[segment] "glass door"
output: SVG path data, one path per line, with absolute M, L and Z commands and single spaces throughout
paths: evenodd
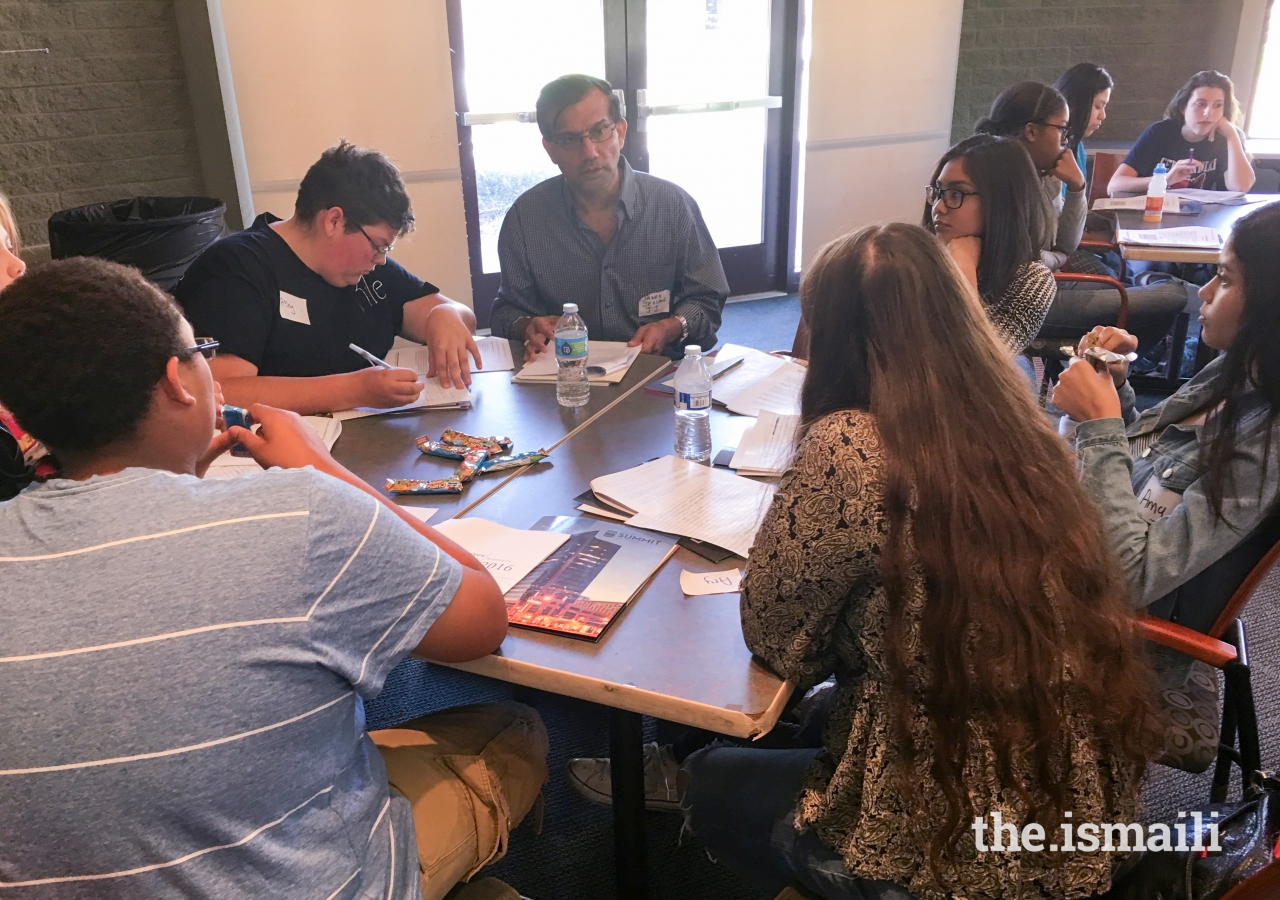
M 796 49 L 799 0 L 447 0 L 474 301 L 479 322 L 484 327 L 500 281 L 496 244 L 502 221 L 515 199 L 532 185 L 559 173 L 542 148 L 534 108 L 540 86 L 565 73 L 580 72 L 607 78 L 622 95 L 629 128 L 624 154 L 633 167 L 679 184 L 696 199 L 720 252 L 733 295 L 787 288 L 794 223 L 794 114 Z

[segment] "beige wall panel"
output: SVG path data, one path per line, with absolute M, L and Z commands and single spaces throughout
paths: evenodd
M 809 142 L 859 136 L 950 130 L 963 0 L 813 0 L 808 127 Z
M 832 150 L 808 154 L 804 202 L 805 217 L 801 265 L 806 266 L 824 243 L 867 224 L 892 221 L 919 222 L 924 204 L 924 188 L 937 160 L 948 146 L 945 138 L 915 143 Z
M 397 242 L 394 257 L 403 266 L 420 277 L 436 285 L 447 297 L 472 305 L 471 282 L 461 180 L 407 185 L 416 218 L 416 228 L 412 233 Z

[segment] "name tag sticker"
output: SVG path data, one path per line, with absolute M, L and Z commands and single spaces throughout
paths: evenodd
M 281 291 L 280 296 L 279 314 L 282 318 L 310 326 L 306 299 Z
M 1139 515 L 1149 524 L 1153 523 L 1172 512 L 1182 501 L 1182 495 L 1162 486 L 1157 475 L 1153 474 L 1141 490 L 1138 496 Z
M 666 314 L 670 312 L 670 290 L 665 289 L 650 294 L 640 299 L 639 304 L 639 316 L 644 317 L 661 314 Z

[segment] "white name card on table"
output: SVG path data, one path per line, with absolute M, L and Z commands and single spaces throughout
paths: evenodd
M 478 368 L 474 368 L 474 358 L 468 354 L 468 362 L 473 372 L 508 371 L 514 369 L 514 364 L 509 343 L 506 339 L 490 336 L 476 337 L 476 344 L 481 353 L 482 365 Z M 393 366 L 412 369 L 425 378 L 430 366 L 429 348 L 419 345 L 392 348 L 386 355 L 384 360 Z
M 782 475 L 790 463 L 794 452 L 796 435 L 800 422 L 800 415 L 781 415 L 770 410 L 761 410 L 755 424 L 745 432 L 740 439 L 729 466 L 741 475 L 774 477 Z
M 761 522 L 770 505 L 775 487 L 672 456 L 666 456 L 625 471 L 593 479 L 590 485 L 597 497 L 623 511 L 635 513 L 627 522 L 630 526 L 697 539 L 725 549 L 746 558 Z
M 740 584 L 741 571 L 736 568 L 730 571 L 697 573 L 685 570 L 680 573 L 680 585 L 683 593 L 688 596 L 696 596 L 738 592 Z
M 228 452 L 214 460 L 207 471 L 205 477 L 223 479 L 264 471 L 253 458 L 233 456 Z M 333 418 L 317 416 L 304 416 L 303 420 L 320 436 L 327 449 L 331 450 L 342 431 L 341 422 Z
M 592 384 L 613 384 L 621 381 L 640 354 L 640 346 L 629 347 L 626 342 L 617 342 L 588 340 L 588 365 L 593 371 L 588 372 L 588 381 Z M 558 367 L 553 349 L 548 348 L 526 364 L 512 379 L 512 383 L 554 383 L 557 377 Z
M 493 576 L 503 595 L 570 538 L 569 534 L 555 532 L 518 530 L 476 517 L 447 520 L 435 526 L 437 530 L 470 552 Z
M 1117 234 L 1119 242 L 1138 246 L 1216 250 L 1221 249 L 1223 242 L 1221 235 L 1216 228 L 1205 226 L 1183 226 L 1174 228 L 1138 229 L 1120 229 Z
M 1130 197 L 1119 198 L 1107 197 L 1101 197 L 1095 200 L 1092 207 L 1094 211 L 1113 210 L 1130 210 L 1145 211 L 1146 195 L 1137 195 Z M 1181 205 L 1178 195 L 1169 193 L 1165 197 L 1165 201 L 1162 212 L 1166 214 L 1180 214 Z
M 422 390 L 417 400 L 403 406 L 392 408 L 381 408 L 363 407 L 333 413 L 333 419 L 341 421 L 372 416 L 412 412 L 422 409 L 469 409 L 474 401 L 470 389 L 465 388 L 444 387 L 437 378 L 425 379 Z

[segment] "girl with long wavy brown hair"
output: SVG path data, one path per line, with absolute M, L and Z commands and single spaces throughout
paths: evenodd
M 1110 855 L 1053 851 L 1063 824 L 1131 822 L 1143 770 L 1159 739 L 1150 670 L 1136 636 L 1124 581 L 1102 538 L 1097 511 L 1077 483 L 1067 448 L 1039 412 L 975 298 L 931 235 L 915 225 L 870 226 L 824 247 L 803 280 L 800 299 L 814 336 L 802 403 L 803 434 L 750 554 L 740 596 L 744 636 L 753 653 L 802 691 L 835 675 L 822 749 L 779 750 L 713 747 L 689 757 L 686 802 L 690 826 L 716 856 L 773 889 L 795 880 L 826 898 L 1075 898 L 1109 888 Z M 1006 825 L 1043 827 L 1045 852 L 997 852 L 991 845 L 995 813 Z

